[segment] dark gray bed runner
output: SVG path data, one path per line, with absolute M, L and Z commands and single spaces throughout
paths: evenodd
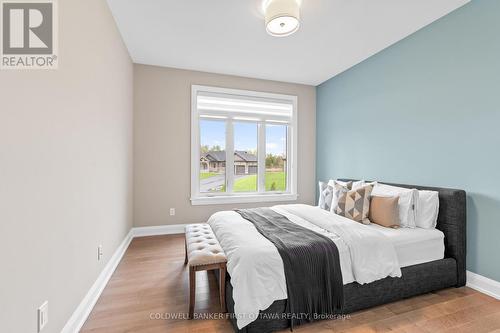
M 288 295 L 286 312 L 291 321 L 291 326 L 296 323 L 312 320 L 320 316 L 336 314 L 341 312 L 344 304 L 343 293 L 343 283 L 340 265 L 338 249 L 332 240 L 320 234 L 291 222 L 284 216 L 268 208 L 256 208 L 254 209 L 244 209 L 236 210 L 241 216 L 252 223 L 260 233 L 275 245 L 283 261 Z

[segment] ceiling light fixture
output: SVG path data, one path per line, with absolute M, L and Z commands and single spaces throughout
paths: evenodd
M 298 0 L 268 0 L 265 6 L 265 17 L 266 31 L 273 36 L 280 37 L 289 36 L 298 30 L 300 24 L 299 19 L 299 5 Z

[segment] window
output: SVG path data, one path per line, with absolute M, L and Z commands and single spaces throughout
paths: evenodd
M 297 198 L 296 187 L 296 143 L 297 131 L 296 126 L 297 100 L 294 96 L 201 86 L 192 86 L 192 127 L 191 200 L 193 205 L 206 204 L 233 203 L 294 200 Z

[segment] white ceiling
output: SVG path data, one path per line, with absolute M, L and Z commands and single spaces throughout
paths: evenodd
M 301 26 L 298 32 L 288 37 L 278 38 L 269 36 L 265 31 L 261 0 L 107 0 L 133 60 L 137 63 L 196 70 L 280 81 L 317 85 L 340 73 L 470 1 L 466 0 L 301 0 Z

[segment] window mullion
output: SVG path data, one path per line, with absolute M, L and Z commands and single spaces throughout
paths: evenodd
M 258 193 L 265 193 L 265 171 L 266 149 L 266 133 L 265 122 L 260 122 L 258 125 L 258 169 L 257 167 L 258 173 Z
M 231 194 L 233 193 L 234 177 L 234 133 L 233 120 L 228 118 L 226 125 L 226 193 Z
M 294 170 L 295 166 L 291 162 L 295 160 L 294 153 L 292 149 L 293 145 L 292 144 L 293 134 L 294 128 L 292 128 L 288 124 L 286 131 L 287 131 L 286 136 L 287 136 L 286 149 L 286 174 L 287 172 L 286 179 L 286 187 L 285 191 L 287 192 L 291 192 L 292 190 L 292 186 L 296 186 L 292 182 L 293 177 L 292 177 Z

